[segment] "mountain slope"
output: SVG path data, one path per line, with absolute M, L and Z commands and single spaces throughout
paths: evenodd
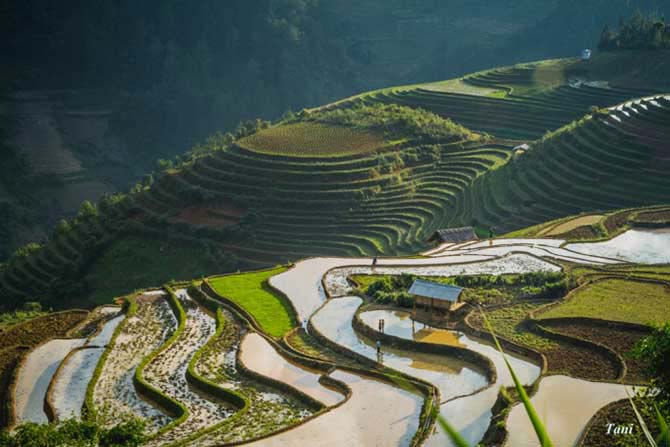
M 670 131 L 670 96 L 660 96 L 630 102 L 586 117 L 531 145 L 528 151 L 519 150 L 508 164 L 475 181 L 471 189 L 459 198 L 459 212 L 453 214 L 452 225 L 474 222 L 494 227 L 501 232 L 581 212 L 670 203 L 670 147 L 667 142 Z
M 75 220 L 60 226 L 46 244 L 24 247 L 0 270 L 0 295 L 5 308 L 35 299 L 58 307 L 85 299 L 98 303 L 135 288 L 217 272 L 266 266 L 316 255 L 360 256 L 406 254 L 424 247 L 426 236 L 437 228 L 470 224 L 506 231 L 585 211 L 668 203 L 670 195 L 667 176 L 668 98 L 640 101 L 584 117 L 593 104 L 613 106 L 625 99 L 665 88 L 668 52 L 659 52 L 626 71 L 627 55 L 605 57 L 586 63 L 573 60 L 556 60 L 492 70 L 451 81 L 372 92 L 299 114 L 268 128 L 260 120 L 234 140 L 216 135 L 177 165 L 147 179 L 128 195 L 106 196 L 96 207 L 83 207 Z M 534 138 L 565 125 L 574 117 L 583 118 L 532 143 Z M 472 132 L 458 124 L 459 120 L 492 137 Z M 409 96 L 409 107 L 397 106 L 398 99 Z M 522 141 L 532 144 L 513 151 Z M 640 74 L 640 66 L 653 68 Z M 440 112 L 442 118 L 425 110 Z

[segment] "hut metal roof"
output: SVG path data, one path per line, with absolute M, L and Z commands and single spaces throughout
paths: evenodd
M 444 242 L 460 243 L 478 239 L 478 238 L 474 231 L 473 227 L 467 226 L 469 227 L 460 227 L 456 228 L 440 229 L 436 230 L 432 237 L 433 238 L 438 237 Z
M 463 289 L 459 287 L 450 285 L 433 282 L 420 279 L 416 279 L 409 290 L 409 294 L 440 300 L 452 302 L 457 302 L 458 299 Z

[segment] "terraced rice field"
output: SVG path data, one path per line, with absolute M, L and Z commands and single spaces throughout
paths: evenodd
M 451 330 L 439 329 L 413 322 L 409 313 L 404 311 L 372 310 L 361 313 L 361 320 L 374 329 L 379 318 L 385 319 L 385 333 L 410 340 L 463 347 L 482 354 L 492 360 L 498 373 L 497 382 L 473 395 L 450 400 L 440 405 L 440 412 L 470 443 L 475 444 L 481 440 L 492 417 L 492 408 L 498 396 L 499 386 L 513 386 L 513 382 L 502 356 L 491 343 Z M 531 384 L 540 376 L 540 368 L 531 360 L 515 354 L 506 356 L 520 381 L 527 386 Z M 442 446 L 451 444 L 445 433 L 438 430 L 428 439 L 427 446 Z
M 167 432 L 153 439 L 149 445 L 163 445 L 186 438 L 194 433 L 211 425 L 215 425 L 230 416 L 234 412 L 230 405 L 210 400 L 195 392 L 189 385 L 186 378 L 186 370 L 193 355 L 203 347 L 215 331 L 215 320 L 205 312 L 190 298 L 185 290 L 180 290 L 176 292 L 182 305 L 186 310 L 186 320 L 183 331 L 173 343 L 146 366 L 143 373 L 147 382 L 161 391 L 168 396 L 183 404 L 188 412 L 186 420 Z
M 254 318 L 266 332 L 275 337 L 280 337 L 289 331 L 295 324 L 295 319 L 289 306 L 283 299 L 267 287 L 266 282 L 269 278 L 285 271 L 285 266 L 273 269 L 262 271 L 253 274 L 231 275 L 211 279 L 210 284 L 217 293 L 248 310 Z
M 135 315 L 128 318 L 123 324 L 118 335 L 109 348 L 100 376 L 93 385 L 93 402 L 104 424 L 111 425 L 115 423 L 119 415 L 133 414 L 145 420 L 149 433 L 169 423 L 170 418 L 150 404 L 141 399 L 134 388 L 133 381 L 135 370 L 144 357 L 162 345 L 175 329 L 176 325 L 172 311 L 162 295 L 144 294 L 136 298 L 138 307 Z
M 251 333 L 246 335 L 241 344 L 240 361 L 248 368 L 257 373 L 288 384 L 328 406 L 333 406 L 343 400 L 343 395 L 326 388 L 318 382 L 321 374 L 298 367 L 284 360 L 263 337 L 255 333 Z
M 49 389 L 56 419 L 61 420 L 81 417 L 81 411 L 85 401 L 87 387 L 93 375 L 99 360 L 104 352 L 104 348 L 84 347 L 80 349 L 72 350 L 62 364 Z
M 110 306 L 95 309 L 91 314 L 97 316 L 101 321 L 93 320 L 97 326 L 93 333 L 85 342 L 84 346 L 73 350 L 64 358 L 49 385 L 46 400 L 52 409 L 54 419 L 59 420 L 81 417 L 81 412 L 85 402 L 88 385 L 92 379 L 98 363 L 103 355 L 106 346 L 111 340 L 114 333 L 126 316 L 118 314 L 121 308 Z
M 559 375 L 542 378 L 537 394 L 531 398 L 531 402 L 537 411 L 538 415 L 546 424 L 547 432 L 555 445 L 575 445 L 581 433 L 589 420 L 597 410 L 607 404 L 627 397 L 624 385 L 609 383 L 591 382 Z M 507 421 L 509 436 L 506 442 L 505 446 L 523 446 L 534 445 L 538 441 L 534 436 L 531 424 L 521 404 L 519 404 L 512 408 Z M 635 392 L 633 388 L 628 388 L 632 396 Z M 590 397 L 584 400 L 585 395 Z
M 306 442 L 346 442 L 350 445 L 414 445 L 414 432 L 425 433 L 427 446 L 450 445 L 444 433 L 427 431 L 419 415 L 428 410 L 420 405 L 428 395 L 436 396 L 440 412 L 472 443 L 479 442 L 499 415 L 494 413 L 499 387 L 513 384 L 500 353 L 488 341 L 449 329 L 436 329 L 411 320 L 409 312 L 377 308 L 363 309 L 360 319 L 368 328 L 367 337 L 352 321 L 364 299 L 352 296 L 347 277 L 363 274 L 471 275 L 558 271 L 562 267 L 553 261 L 557 257 L 569 257 L 586 276 L 624 269 L 623 261 L 581 254 L 563 248 L 564 240 L 516 238 L 440 246 L 428 256 L 411 258 L 381 258 L 373 269 L 368 258 L 310 258 L 291 267 L 210 278 L 216 292 L 235 303 L 229 308 L 220 297 L 208 295 L 206 283 L 176 292 L 148 291 L 131 298 L 127 316 L 114 314 L 119 308 L 98 308 L 88 320 L 99 322 L 92 334 L 83 323 L 78 330 L 91 333 L 88 338 L 50 341 L 30 354 L 17 383 L 17 414 L 24 420 L 48 420 L 42 408 L 52 372 L 59 369 L 47 398 L 57 417 L 80 416 L 82 407 L 91 404 L 108 426 L 125 413 L 138 416 L 148 422 L 149 446 L 172 445 L 212 446 L 249 440 L 253 445 L 294 445 Z M 531 331 L 521 323 L 544 303 L 523 302 L 486 311 L 498 334 L 508 341 L 546 354 L 549 371 L 615 381 L 620 367 L 600 352 Z M 584 380 L 555 376 L 539 380 L 539 392 L 534 398 L 555 439 L 568 442 L 599 406 L 621 397 L 623 385 L 604 383 L 593 389 Z M 308 344 L 298 342 L 299 351 L 292 351 L 268 337 L 284 335 L 293 325 L 276 330 L 269 322 L 282 311 L 293 319 L 291 306 L 301 319 L 309 319 Z M 386 320 L 386 334 L 409 342 L 453 346 L 471 352 L 473 357 L 457 357 L 444 351 L 427 352 L 384 343 L 379 354 L 371 337 L 380 318 Z M 541 374 L 540 356 L 528 357 L 508 351 L 509 358 L 522 382 L 531 386 Z M 559 385 L 567 383 L 594 404 L 580 407 L 579 400 L 568 394 L 561 396 L 563 408 L 574 408 L 574 417 L 566 421 L 550 413 L 556 409 L 542 403 L 555 400 Z M 507 443 L 526 442 L 533 434 L 515 406 L 506 425 L 519 432 Z M 142 380 L 184 410 L 179 414 L 149 398 L 136 381 Z M 606 344 L 608 338 L 620 340 L 612 350 L 632 345 L 632 340 L 594 332 L 580 338 Z M 237 307 L 254 316 L 265 335 L 256 334 Z M 305 353 L 331 362 L 312 367 Z M 605 279 L 584 285 L 578 292 L 589 291 L 587 287 L 624 279 Z M 576 294 L 547 313 L 559 311 L 580 296 Z M 488 375 L 486 363 L 475 363 L 477 359 L 489 359 L 496 375 Z M 661 266 L 633 267 L 641 276 Z M 627 293 L 621 283 L 600 295 L 610 298 L 614 289 Z M 562 327 L 567 336 L 579 336 L 579 328 Z M 483 324 L 473 315 L 467 322 L 480 330 Z M 406 387 L 408 378 L 419 381 L 423 388 Z M 258 309 L 279 306 L 266 316 Z M 323 409 L 306 400 L 305 395 L 323 404 Z M 319 355 L 321 344 L 328 346 L 327 355 Z M 404 374 L 403 385 L 399 387 L 397 374 Z M 598 316 L 616 321 L 611 314 Z M 47 376 L 46 387 L 39 382 Z
M 541 137 L 548 131 L 557 129 L 586 114 L 592 106 L 602 107 L 615 105 L 630 99 L 651 94 L 653 90 L 598 85 L 586 83 L 569 85 L 567 77 L 571 75 L 561 66 L 554 70 L 535 66 L 494 70 L 465 77 L 460 82 L 475 88 L 458 89 L 455 84 L 441 83 L 448 88 L 439 88 L 440 84 L 393 88 L 358 96 L 352 101 L 339 103 L 336 107 L 347 107 L 353 103 L 373 103 L 396 104 L 425 109 L 459 123 L 472 130 L 489 133 L 498 137 L 519 140 L 534 140 Z
M 56 339 L 47 342 L 30 352 L 20 370 L 18 376 L 15 391 L 15 415 L 17 424 L 28 422 L 45 423 L 49 421 L 44 409 L 44 398 L 46 394 L 51 380 L 62 361 L 73 349 L 84 345 L 86 339 Z
M 573 219 L 548 228 L 539 232 L 537 236 L 553 236 L 560 235 L 581 227 L 595 224 L 599 222 L 605 215 L 588 215 Z
M 583 243 L 569 244 L 565 248 L 581 253 L 592 255 L 621 259 L 631 263 L 648 264 L 665 264 L 670 263 L 670 251 L 666 248 L 670 246 L 670 230 L 666 229 L 652 230 L 642 230 L 632 229 L 608 241 L 592 243 Z
M 670 133 L 670 102 L 665 96 L 626 103 L 560 130 L 544 140 L 533 143 L 530 151 L 516 157 L 513 162 L 476 180 L 470 191 L 459 198 L 460 203 L 453 211 L 452 225 L 466 224 L 473 221 L 496 228 L 501 233 L 570 215 L 625 208 L 665 204 L 670 194 L 670 179 L 665 173 L 670 166 L 665 139 L 658 136 Z
M 202 377 L 220 386 L 237 392 L 248 400 L 248 406 L 241 417 L 232 417 L 225 420 L 208 433 L 204 433 L 192 442 L 196 445 L 208 446 L 231 442 L 238 442 L 265 436 L 274 431 L 294 425 L 313 413 L 302 403 L 291 396 L 245 375 L 238 369 L 237 358 L 241 340 L 248 332 L 233 315 L 226 310 L 221 314 L 222 330 L 205 348 L 195 365 L 195 371 Z
M 322 157 L 358 154 L 373 151 L 381 148 L 385 145 L 384 136 L 380 133 L 360 131 L 344 127 L 333 126 L 309 122 L 304 123 L 286 124 L 262 130 L 251 136 L 240 141 L 240 145 L 245 148 L 262 153 L 271 154 L 289 155 L 299 157 Z
M 276 447 L 291 447 L 297 445 L 344 445 L 356 447 L 375 445 L 409 445 L 412 435 L 418 427 L 418 417 L 421 406 L 421 400 L 419 396 L 382 382 L 372 381 L 344 371 L 335 371 L 330 377 L 343 382 L 352 390 L 352 398 L 340 407 L 288 432 L 249 445 L 257 447 L 270 445 Z
M 485 388 L 488 384 L 485 374 L 482 370 L 471 364 L 445 356 L 400 350 L 388 347 L 383 347 L 383 364 L 394 369 L 422 379 L 434 384 L 440 391 L 440 395 L 443 400 L 470 394 Z M 337 344 L 349 350 L 373 360 L 378 359 L 374 342 L 356 333 L 351 326 L 351 319 L 362 303 L 361 299 L 357 297 L 344 297 L 329 300 L 325 306 L 312 317 L 312 323 L 323 335 Z
M 158 286 L 175 272 L 188 278 L 205 276 L 212 270 L 275 265 L 303 259 L 288 267 L 209 278 L 203 285 L 172 293 L 146 292 L 130 300 L 127 317 L 117 317 L 91 336 L 84 324 L 73 339 L 59 339 L 87 314 L 42 318 L 44 332 L 21 325 L 0 331 L 2 382 L 6 385 L 17 362 L 22 359 L 14 397 L 17 421 L 46 422 L 45 397 L 59 418 L 81 415 L 82 406 L 91 406 L 108 427 L 128 413 L 146 421 L 151 446 L 170 444 L 205 446 L 247 442 L 257 445 L 293 446 L 301 443 L 344 445 L 416 445 L 415 432 L 431 446 L 448 444 L 443 434 L 430 431 L 432 401 L 472 444 L 481 441 L 493 419 L 499 386 L 512 385 L 499 353 L 483 340 L 452 331 L 421 327 L 387 311 L 364 312 L 362 318 L 374 330 L 374 319 L 388 318 L 390 334 L 405 340 L 457 346 L 474 352 L 468 361 L 438 352 L 427 353 L 385 344 L 379 354 L 374 343 L 351 324 L 364 298 L 351 296 L 350 274 L 470 275 L 557 271 L 567 265 L 586 271 L 590 282 L 539 318 L 585 317 L 645 324 L 669 321 L 667 284 L 642 280 L 667 280 L 663 267 L 620 266 L 623 262 L 669 263 L 667 230 L 630 230 L 632 211 L 608 213 L 612 209 L 664 203 L 670 195 L 668 136 L 670 121 L 670 97 L 659 96 L 619 103 L 654 92 L 599 82 L 567 82 L 570 67 L 545 65 L 486 71 L 448 84 L 381 90 L 332 105 L 385 103 L 426 109 L 495 138 L 430 145 L 407 141 L 385 142 L 382 135 L 306 122 L 268 128 L 229 147 L 206 154 L 159 175 L 153 185 L 134 194 L 127 204 L 97 218 L 77 222 L 73 231 L 56 236 L 31 255 L 10 263 L 0 276 L 0 292 L 22 300 L 41 295 L 89 254 L 90 246 L 108 247 L 90 268 L 87 281 L 95 290 L 92 300 L 107 301 L 138 287 Z M 506 344 L 535 358 L 510 355 L 526 386 L 536 383 L 546 359 L 547 372 L 610 381 L 622 380 L 621 361 L 611 352 L 633 343 L 630 337 L 608 347 L 605 332 L 584 336 L 573 326 L 561 337 L 528 320 L 545 302 L 524 301 L 486 311 Z M 623 386 L 556 376 L 542 379 L 535 400 L 558 443 L 572 443 L 580 426 L 599 406 L 620 397 Z M 439 227 L 470 225 L 499 233 L 549 221 L 532 232 L 543 238 L 521 237 L 442 245 L 426 251 L 425 238 Z M 597 224 L 598 231 L 623 234 L 606 242 L 572 244 L 557 238 Z M 507 444 L 514 446 L 532 441 L 532 431 L 515 406 L 506 424 L 515 432 Z M 562 385 L 579 391 L 562 397 L 573 418 L 565 422 L 544 403 L 556 400 Z M 638 213 L 639 222 L 656 225 L 665 221 L 667 210 L 654 208 Z M 482 320 L 475 314 L 465 321 L 479 337 L 487 335 Z M 490 359 L 497 373 L 494 384 L 483 365 L 473 363 L 480 355 Z M 371 256 L 420 252 L 422 256 L 410 258 L 381 257 L 373 269 Z M 398 373 L 414 383 L 412 390 L 397 386 Z M 610 107 L 581 119 L 591 106 Z M 620 267 L 619 278 L 600 279 Z M 234 208 L 232 217 L 211 211 Z M 207 297 L 208 283 L 219 297 Z M 16 339 L 33 350 L 20 351 Z M 308 331 L 292 332 L 309 321 Z M 588 341 L 604 344 L 598 351 Z M 304 394 L 324 404 L 323 410 Z M 519 150 L 518 143 L 536 141 Z
M 583 287 L 561 304 L 552 308 L 541 314 L 541 318 L 559 318 L 576 316 L 596 318 L 605 320 L 630 322 L 646 325 L 660 324 L 670 321 L 670 290 L 667 284 L 630 281 L 619 279 L 612 279 L 594 282 Z

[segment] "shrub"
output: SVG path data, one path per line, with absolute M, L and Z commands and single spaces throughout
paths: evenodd
M 418 108 L 417 109 L 393 104 L 375 104 L 373 105 L 357 105 L 352 108 L 323 111 L 311 114 L 309 119 L 321 123 L 362 129 L 382 131 L 388 139 L 412 139 L 430 143 L 447 143 L 465 140 L 474 140 L 482 137 L 460 125 L 426 110 Z

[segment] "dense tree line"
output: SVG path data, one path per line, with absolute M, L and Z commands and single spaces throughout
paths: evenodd
M 638 11 L 627 21 L 621 19 L 617 30 L 611 30 L 607 25 L 601 35 L 598 48 L 603 51 L 626 50 L 647 49 L 651 50 L 658 49 L 670 49 L 670 24 L 666 24 L 664 18 L 653 15 L 646 16 Z
M 121 0 L 100 3 L 78 0 L 55 2 L 26 0 L 12 3 L 0 12 L 1 38 L 0 46 L 20 85 L 41 88 L 107 88 L 121 93 L 122 107 L 114 122 L 114 129 L 147 153 L 147 161 L 157 158 L 156 151 L 169 145 L 174 155 L 217 130 L 231 128 L 239 121 L 259 116 L 275 118 L 290 108 L 298 109 L 307 104 L 315 105 L 356 89 L 356 62 L 349 57 L 332 30 L 335 18 L 324 13 L 319 0 L 241 0 L 184 2 L 180 0 L 146 1 Z
M 46 424 L 26 423 L 19 426 L 11 433 L 4 431 L 0 431 L 0 447 L 139 447 L 145 439 L 145 423 L 138 419 L 128 419 L 111 428 L 103 428 L 95 421 L 80 421 L 73 419 L 69 419 L 57 424 Z

